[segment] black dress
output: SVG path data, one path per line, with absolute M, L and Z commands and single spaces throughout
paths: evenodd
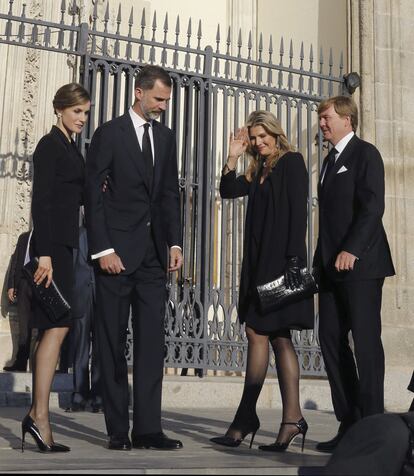
M 70 142 L 62 131 L 54 125 L 51 132 L 42 138 L 37 145 L 33 158 L 34 170 L 32 204 L 33 231 L 32 248 L 34 256 L 52 256 L 53 279 L 67 301 L 71 304 L 74 281 L 73 268 L 73 249 L 78 247 L 79 239 L 79 209 L 83 199 L 84 179 L 84 161 L 74 142 Z M 42 330 L 57 327 L 67 327 L 71 325 L 72 317 L 71 312 L 58 323 L 52 322 L 39 303 L 35 300 L 31 327 Z
M 260 185 L 258 176 L 248 183 L 244 175 L 237 177 L 234 171 L 222 176 L 220 191 L 223 198 L 234 198 L 245 195 L 249 196 L 245 228 L 245 235 L 238 310 L 240 320 L 259 332 L 271 333 L 283 329 L 309 329 L 314 327 L 314 305 L 313 298 L 309 298 L 269 313 L 262 314 L 259 309 L 256 291 L 256 286 L 271 281 L 282 274 L 290 256 L 299 256 L 304 266 L 307 260 L 306 245 L 308 176 L 302 155 L 290 152 L 282 156 L 264 182 Z

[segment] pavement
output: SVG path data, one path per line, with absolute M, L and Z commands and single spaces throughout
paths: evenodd
M 95 414 L 88 410 L 76 413 L 66 413 L 63 408 L 55 407 L 51 408 L 51 420 L 55 441 L 71 447 L 71 453 L 53 454 L 43 454 L 38 451 L 30 435 L 26 436 L 25 452 L 21 453 L 21 422 L 27 411 L 25 407 L 2 406 L 0 410 L 0 473 L 104 474 L 211 474 L 320 475 L 330 455 L 317 452 L 315 446 L 317 442 L 328 439 L 336 433 L 337 423 L 332 412 L 305 409 L 304 414 L 309 426 L 304 453 L 301 452 L 299 437 L 283 454 L 266 453 L 258 449 L 258 445 L 273 443 L 281 418 L 281 409 L 258 409 L 261 426 L 254 441 L 253 448 L 249 449 L 250 437 L 237 448 L 224 448 L 209 442 L 210 437 L 224 434 L 234 415 L 234 408 L 169 408 L 163 411 L 163 429 L 169 437 L 181 439 L 184 446 L 182 450 L 164 451 L 135 449 L 124 452 L 108 450 L 103 414 Z

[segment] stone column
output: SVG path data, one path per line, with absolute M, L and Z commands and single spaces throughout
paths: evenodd
M 390 407 L 406 392 L 407 405 L 412 396 L 405 390 L 414 367 L 414 256 L 412 244 L 414 237 L 414 141 L 413 137 L 414 115 L 414 55 L 412 47 L 414 43 L 414 31 L 412 21 L 414 14 L 414 3 L 403 0 L 351 0 L 351 46 L 352 70 L 360 72 L 362 80 L 359 102 L 361 113 L 361 135 L 363 139 L 374 142 L 380 151 L 384 160 L 386 175 L 386 208 L 384 220 L 396 269 L 396 277 L 386 279 L 383 298 L 383 339 L 386 357 L 386 404 Z

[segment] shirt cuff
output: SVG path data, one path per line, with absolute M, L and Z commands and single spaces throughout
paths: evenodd
M 171 248 L 178 248 L 181 252 L 182 250 L 182 248 L 178 245 L 173 245 L 169 248 L 173 249 Z
M 112 248 L 105 250 L 100 252 L 96 254 L 91 255 L 92 260 L 94 260 L 107 255 L 115 252 L 116 251 Z

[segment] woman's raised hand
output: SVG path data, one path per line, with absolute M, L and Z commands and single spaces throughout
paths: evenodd
M 236 130 L 235 133 L 230 133 L 228 159 L 233 159 L 231 160 L 236 161 L 246 150 L 249 143 L 248 136 L 247 127 L 243 127 Z

